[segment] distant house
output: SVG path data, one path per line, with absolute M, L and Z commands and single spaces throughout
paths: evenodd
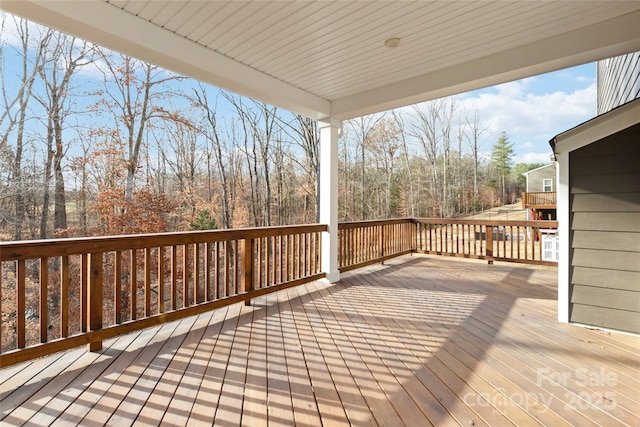
M 536 220 L 556 220 L 556 164 L 552 163 L 523 173 L 526 179 L 526 190 L 522 195 L 522 207 L 527 210 L 527 219 Z
M 560 322 L 570 322 L 640 334 L 640 99 L 636 99 L 556 136 L 550 142 L 558 163 L 557 207 L 560 243 L 558 275 L 558 316 Z

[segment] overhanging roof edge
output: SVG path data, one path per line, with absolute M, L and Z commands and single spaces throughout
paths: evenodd
M 430 73 L 380 88 L 332 101 L 332 113 L 336 118 L 343 120 L 465 92 L 581 64 L 640 50 L 640 11 L 635 11 L 594 25 L 569 32 L 559 36 L 543 40 Z M 573 53 L 575 45 L 590 47 L 577 54 Z
M 553 137 L 549 142 L 555 154 L 561 154 L 570 152 L 596 141 L 606 137 L 626 128 L 640 123 L 640 98 L 637 98 L 580 124 Z
M 78 37 L 164 68 L 278 107 L 307 116 L 315 120 L 330 116 L 332 104 L 327 100 L 263 73 L 212 50 L 176 35 L 171 32 L 122 10 L 103 1 L 81 1 L 1 0 L 0 9 L 7 12 Z

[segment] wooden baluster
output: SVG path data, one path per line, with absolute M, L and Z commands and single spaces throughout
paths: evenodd
M 88 315 L 88 304 L 86 303 L 88 296 L 88 265 L 88 254 L 82 254 L 81 258 L 80 293 L 80 326 L 82 332 L 86 332 L 88 327 L 87 323 Z
M 503 230 L 502 239 L 503 247 L 502 256 L 506 258 L 507 257 L 506 242 L 506 226 L 505 226 L 501 229 Z M 500 237 L 499 235 L 498 237 Z
M 183 276 L 182 280 L 183 296 L 182 294 L 183 307 L 189 307 L 189 245 L 185 244 L 183 247 L 183 259 L 182 263 L 183 267 Z
M 87 297 L 88 313 L 88 326 L 91 331 L 96 331 L 102 329 L 103 323 L 102 315 L 103 307 L 103 253 L 90 253 L 88 256 L 88 293 Z M 97 351 L 103 348 L 101 339 L 89 342 L 88 347 L 88 351 Z
M 193 276 L 193 304 L 196 305 L 199 303 L 200 299 L 200 252 L 201 252 L 199 243 L 195 243 L 194 246 Z
M 305 233 L 303 237 L 303 254 L 304 252 L 303 258 L 304 256 L 303 273 L 304 277 L 308 277 L 309 275 L 309 260 L 308 256 L 309 252 L 309 239 L 310 235 L 309 233 Z
M 217 299 L 221 298 L 220 279 L 220 241 L 216 241 L 214 249 L 214 261 L 215 279 L 215 283 L 214 298 Z
M 320 247 L 319 243 L 320 237 L 320 233 L 310 233 L 310 244 L 309 248 L 310 252 L 309 257 L 310 255 L 310 274 L 315 274 L 321 270 L 318 266 L 318 261 L 317 257 L 320 252 Z
M 151 314 L 150 308 L 151 304 L 151 248 L 145 248 L 144 257 L 144 316 L 148 318 Z
M 177 262 L 177 246 L 173 245 L 171 248 L 171 269 L 170 288 L 171 310 L 177 310 L 177 271 L 178 267 Z
M 17 302 L 16 324 L 17 330 L 16 332 L 17 336 L 17 348 L 24 348 L 26 345 L 26 283 L 25 260 L 20 258 L 17 262 L 16 284 Z
M 205 242 L 204 266 L 204 274 L 205 284 L 204 282 L 205 292 L 204 301 L 206 302 L 211 300 L 211 247 L 210 242 Z
M 297 279 L 296 266 L 297 262 L 296 261 L 298 248 L 296 242 L 296 234 L 291 235 L 291 237 L 292 242 L 291 243 L 291 258 L 293 263 L 291 269 L 291 275 L 290 279 L 293 280 Z
M 122 294 L 121 296 L 122 288 L 122 255 L 120 251 L 116 251 L 114 254 L 114 296 L 113 294 L 114 302 L 114 323 L 119 325 L 122 321 Z
M 233 295 L 240 293 L 240 279 L 241 281 L 240 272 L 240 243 L 238 240 L 234 240 L 233 243 Z
M 510 249 L 510 256 L 513 260 L 514 252 L 514 241 L 513 226 L 510 226 L 510 238 L 511 242 Z
M 287 282 L 291 280 L 293 272 L 293 255 L 294 257 L 293 250 L 294 250 L 293 243 L 293 237 L 290 233 L 287 236 Z
M 271 275 L 272 271 L 274 271 L 273 266 L 273 250 L 272 250 L 274 243 L 274 239 L 273 235 L 265 238 L 266 249 L 265 254 L 265 286 L 269 286 L 275 283 L 275 280 L 272 280 Z
M 315 239 L 316 243 L 314 258 L 315 270 L 316 274 L 322 271 L 322 261 L 320 257 L 320 255 L 322 252 L 322 242 L 321 235 L 320 233 L 316 233 Z
M 40 326 L 40 342 L 44 343 L 48 341 L 48 269 L 48 258 L 43 256 L 40 260 L 40 298 L 39 302 Z
M 134 321 L 137 317 L 137 250 L 133 249 L 131 250 L 130 269 L 130 296 L 131 300 L 130 313 L 130 319 Z
M 231 241 L 225 241 L 227 242 L 222 242 L 224 247 L 224 280 L 225 296 L 231 296 L 230 287 L 231 286 L 230 279 L 230 258 L 229 254 Z
M 384 251 L 385 244 L 385 240 L 384 225 L 379 225 L 378 227 L 377 225 L 378 235 L 378 256 L 382 258 L 385 254 L 385 249 Z
M 255 275 L 257 279 L 257 289 L 261 288 L 261 284 L 264 282 L 262 277 L 263 271 L 263 266 L 262 262 L 263 256 L 263 238 L 256 238 L 256 245 L 257 263 L 256 268 Z
M 288 260 L 288 237 L 288 235 L 281 236 L 281 254 L 280 259 L 281 263 L 280 282 L 281 283 L 287 282 Z
M 240 250 L 242 259 L 242 272 L 240 286 L 240 293 L 251 292 L 254 288 L 254 266 L 255 260 L 254 256 L 255 246 L 255 242 L 253 238 L 249 238 L 239 241 L 241 242 L 241 246 Z M 245 305 L 250 305 L 251 301 L 250 299 L 245 299 Z
M 157 292 L 157 297 L 158 313 L 161 313 L 165 311 L 165 268 L 164 251 L 164 247 L 158 247 L 158 257 Z
M 61 268 L 60 273 L 61 277 L 60 284 L 60 337 L 68 337 L 69 333 L 69 256 L 61 256 Z

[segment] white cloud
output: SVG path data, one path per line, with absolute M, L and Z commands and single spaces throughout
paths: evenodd
M 549 152 L 543 153 L 535 153 L 531 152 L 515 156 L 514 159 L 514 163 L 542 163 L 547 164 L 551 162 L 552 153 L 550 148 Z
M 489 130 L 491 140 L 495 140 L 501 132 L 505 131 L 514 145 L 517 153 L 525 150 L 535 152 L 539 152 L 547 149 L 549 140 L 556 135 L 595 116 L 596 110 L 596 86 L 593 82 L 587 87 L 570 92 L 557 91 L 550 93 L 535 94 L 530 90 L 532 79 L 526 81 L 513 82 L 498 86 L 494 92 L 484 92 L 474 96 L 461 97 L 459 104 L 471 112 L 475 106 L 478 109 L 481 121 Z

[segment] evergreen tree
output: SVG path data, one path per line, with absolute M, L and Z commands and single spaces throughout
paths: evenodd
M 503 205 L 505 203 L 506 189 L 506 177 L 510 174 L 513 161 L 514 150 L 513 145 L 509 140 L 507 134 L 503 131 L 498 139 L 492 147 L 491 160 L 499 177 L 501 193 L 501 201 Z

